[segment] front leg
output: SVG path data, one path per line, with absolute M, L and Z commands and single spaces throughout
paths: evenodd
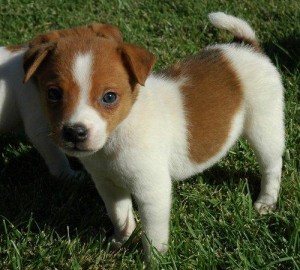
M 151 256 L 151 245 L 161 253 L 165 253 L 168 249 L 169 227 L 171 204 L 171 177 L 166 173 L 161 175 L 152 176 L 153 178 L 148 177 L 141 180 L 142 185 L 138 187 L 137 191 L 134 194 L 137 202 L 141 220 L 143 232 L 143 245 L 146 257 L 146 260 L 150 260 Z
M 82 180 L 87 175 L 82 171 L 73 171 L 70 166 L 68 159 L 52 141 L 49 135 L 49 130 L 45 123 L 41 123 L 40 125 L 37 125 L 38 121 L 30 123 L 24 121 L 25 130 L 27 135 L 31 142 L 43 158 L 50 172 L 54 177 L 59 178 L 75 179 Z
M 51 174 L 52 175 L 57 178 L 68 178 L 70 179 L 75 178 L 82 181 L 87 175 L 82 171 L 75 171 L 71 169 L 69 162 L 66 156 L 52 140 L 46 116 L 41 106 L 37 90 L 34 84 L 31 81 L 27 83 L 24 90 L 22 86 L 17 94 L 17 101 L 24 127 L 26 133 L 31 142 L 43 158 Z
M 134 230 L 136 226 L 132 209 L 132 201 L 130 193 L 126 190 L 113 184 L 113 182 L 109 179 L 101 178 L 98 176 L 93 176 L 93 180 L 100 195 L 104 202 L 110 219 L 113 224 L 114 228 L 114 234 L 112 238 L 112 243 L 115 248 L 119 248 L 124 243 L 127 241 Z

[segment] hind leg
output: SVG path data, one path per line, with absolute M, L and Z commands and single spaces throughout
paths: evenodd
M 282 164 L 282 156 L 284 148 L 284 134 L 283 111 L 283 107 L 279 101 L 276 107 L 272 106 L 269 111 L 266 104 L 261 110 L 254 109 L 246 121 L 245 136 L 253 148 L 259 163 L 262 176 L 260 193 L 254 205 L 256 210 L 261 214 L 265 214 L 275 209 L 279 193 L 280 188 Z
M 282 159 L 281 157 L 277 157 L 274 161 L 268 164 L 263 164 L 261 169 L 262 173 L 261 188 L 259 195 L 254 205 L 255 209 L 261 214 L 266 214 L 275 209 L 277 201 L 280 188 L 281 177 Z

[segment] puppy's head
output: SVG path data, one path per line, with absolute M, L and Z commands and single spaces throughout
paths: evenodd
M 138 84 L 143 85 L 155 62 L 154 56 L 145 49 L 122 42 L 120 36 L 114 27 L 112 32 L 106 31 L 105 35 L 99 34 L 72 34 L 72 31 L 65 35 L 58 33 L 40 36 L 32 41 L 24 57 L 25 82 L 34 76 L 37 82 L 40 92 L 42 103 L 47 113 L 54 141 L 69 155 L 78 156 L 84 156 L 94 153 L 103 147 L 110 134 L 128 114 L 137 96 Z

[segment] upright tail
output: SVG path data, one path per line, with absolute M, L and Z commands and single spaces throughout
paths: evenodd
M 222 12 L 214 12 L 216 13 L 211 13 L 207 16 L 212 24 L 213 25 L 218 28 L 230 31 L 234 36 L 234 41 L 237 42 L 242 42 L 246 44 L 248 44 L 253 47 L 256 51 L 261 52 L 262 50 L 256 38 L 254 30 L 253 30 L 247 22 L 234 16 L 228 15 Z

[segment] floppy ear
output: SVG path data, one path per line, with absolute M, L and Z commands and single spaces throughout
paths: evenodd
M 135 79 L 140 85 L 144 85 L 147 78 L 150 74 L 155 63 L 155 56 L 151 53 L 145 49 L 140 47 L 136 46 L 130 44 L 122 43 L 119 49 L 119 50 L 127 68 L 130 70 Z
M 88 28 L 94 32 L 97 36 L 115 40 L 121 42 L 122 40 L 122 36 L 120 31 L 116 26 L 108 24 L 104 24 L 94 23 L 90 25 L 88 25 Z
M 23 67 L 25 75 L 23 81 L 24 83 L 28 81 L 36 71 L 40 65 L 45 59 L 46 57 L 49 53 L 51 51 L 56 47 L 56 43 L 52 42 L 48 43 L 47 43 L 34 46 L 30 47 L 29 48 L 26 52 L 24 56 L 23 63 Z
M 61 36 L 61 34 L 62 30 L 57 30 L 59 31 L 54 30 L 56 31 L 52 31 L 42 34 L 40 34 L 32 39 L 31 41 L 30 39 L 29 47 L 31 48 L 35 46 L 39 46 L 39 45 L 52 42 L 59 39 Z

